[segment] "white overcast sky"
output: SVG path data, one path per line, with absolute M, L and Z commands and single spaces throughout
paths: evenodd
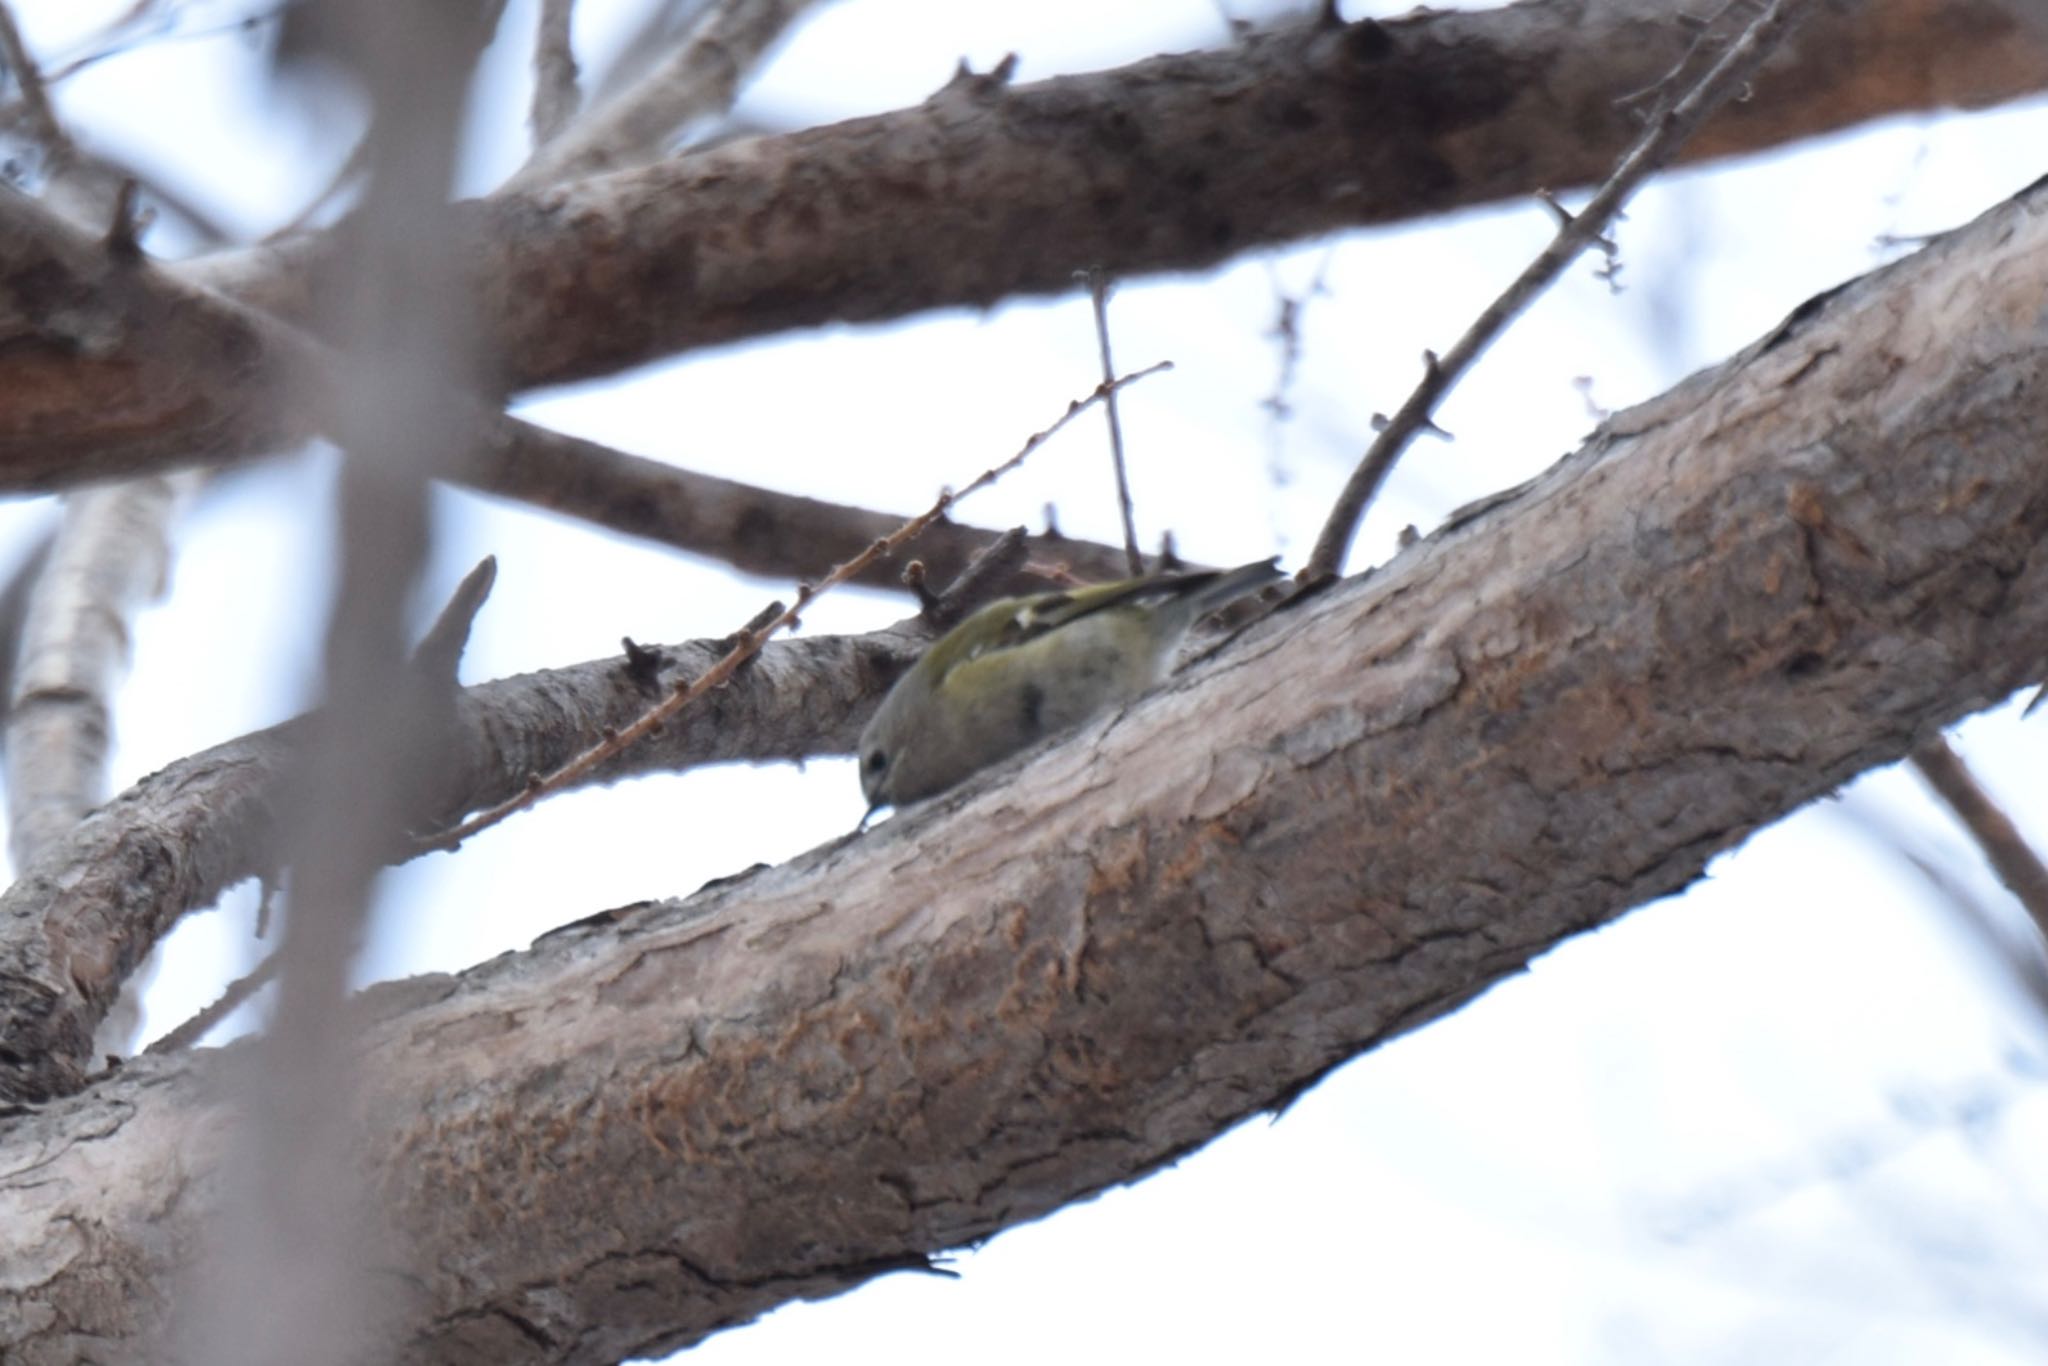
M 2048 1050 L 2010 968 L 1897 851 L 1901 842 L 1993 909 L 2007 938 L 2033 953 L 2016 910 L 1908 775 L 1886 770 L 1756 836 L 1690 891 L 1567 944 L 1464 1010 L 1347 1066 L 1276 1121 L 1254 1120 L 1168 1171 L 957 1256 L 957 1282 L 904 1274 L 711 1340 L 690 1359 L 707 1363 L 1201 1362 L 2032 1363 L 2048 1352 Z M 1467 499 L 1526 478 L 1578 443 L 1603 408 L 1639 401 L 1749 341 L 1806 298 L 1902 251 L 1879 242 L 1958 225 L 2048 170 L 2048 104 L 1986 114 L 1896 121 L 1779 156 L 1669 177 L 1641 196 L 1617 231 L 1628 289 L 1615 296 L 1582 264 L 1491 354 L 1440 413 L 1455 442 L 1421 442 L 1370 519 L 1354 569 Z M 1208 275 L 1123 284 L 1111 314 L 1121 364 L 1176 363 L 1126 394 L 1124 414 L 1141 533 L 1214 563 L 1278 553 L 1297 564 L 1377 412 L 1398 404 L 1425 348 L 1443 349 L 1548 236 L 1548 211 L 1527 203 L 1261 255 Z M 524 415 L 645 454 L 792 490 L 907 512 L 1004 457 L 1096 380 L 1087 302 L 1073 296 L 710 350 L 609 383 L 533 396 Z M 833 761 L 645 779 L 568 798 L 393 875 L 364 979 L 461 968 L 601 907 L 670 894 L 842 833 L 862 811 L 850 763 Z M 325 457 L 316 452 L 235 476 L 185 517 L 167 597 L 138 624 L 133 679 L 120 708 L 117 784 L 301 707 L 322 617 Z M 740 112 L 767 124 L 816 123 L 919 102 L 965 57 L 979 70 L 1016 51 L 1024 80 L 1223 41 L 1222 9 L 1210 0 L 1001 4 L 840 0 L 803 28 L 751 86 Z M 721 636 L 788 588 L 467 494 L 445 494 L 432 600 L 485 552 L 501 569 L 465 667 L 471 680 L 613 654 L 619 641 Z M 59 109 L 90 142 L 122 152 L 252 235 L 290 216 L 347 148 L 348 109 L 282 110 L 263 84 L 261 42 L 234 32 L 149 43 L 64 83 Z M 1070 534 L 1117 538 L 1100 427 L 1084 422 L 958 515 L 979 525 L 1040 524 L 1047 503 Z M 180 1021 L 258 954 L 247 887 L 179 930 L 146 1006 L 150 1033 Z M 2037 843 L 2048 847 L 2048 719 L 2008 705 L 1961 728 L 1964 753 Z M 466 192 L 486 190 L 521 158 L 530 0 L 515 0 L 483 81 Z M 1287 424 L 1271 421 L 1277 299 L 1317 280 Z M 22 0 L 32 43 L 54 54 L 124 4 Z M 902 599 L 848 590 L 806 613 L 807 630 L 863 629 L 905 614 Z M 577 38 L 587 66 L 611 50 L 627 3 L 583 0 Z M 0 557 L 16 553 L 41 507 L 0 507 Z M 178 34 L 216 28 L 253 6 L 194 4 Z

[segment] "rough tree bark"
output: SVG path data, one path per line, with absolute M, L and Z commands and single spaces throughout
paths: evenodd
M 1070 290 L 1075 269 L 1094 265 L 1119 276 L 1203 268 L 1260 246 L 1588 183 L 1640 132 L 1638 102 L 1684 59 L 1689 34 L 1674 0 L 1549 0 L 1472 13 L 1419 13 L 1399 21 L 1289 25 L 1219 51 L 1160 57 L 1115 71 L 1009 87 L 994 77 L 962 78 L 917 108 L 673 158 L 649 168 L 480 201 L 469 210 L 466 243 L 487 367 L 508 390 L 603 375 L 685 349 L 830 322 L 890 319 L 918 310 Z M 50 300 L 43 275 L 6 270 L 15 248 L 0 245 L 0 488 L 46 487 L 266 449 L 302 430 L 259 402 L 251 378 L 271 358 L 256 337 L 233 349 L 172 346 L 106 315 L 90 296 Z M 1890 113 L 1997 102 L 2048 84 L 2048 51 L 1996 0 L 1868 0 L 1817 16 L 1765 68 L 1776 97 L 1735 105 L 1686 150 L 1691 159 L 1758 150 Z M 188 264 L 184 275 L 286 320 L 310 319 L 337 243 L 329 233 Z
M 283 784 L 304 746 L 303 718 L 189 756 L 150 776 L 88 816 L 0 897 L 0 924 L 33 932 L 0 935 L 0 1102 L 42 1099 L 77 1089 L 97 1063 L 90 1050 L 94 1032 L 130 971 L 183 914 L 213 905 L 227 889 L 249 878 L 275 879 L 279 857 L 276 825 Z M 866 709 L 929 638 L 916 630 L 901 628 L 860 637 L 827 637 L 770 644 L 732 683 L 590 777 L 592 783 L 719 762 L 789 759 L 851 751 Z M 678 680 L 702 674 L 724 651 L 720 642 L 663 647 L 643 672 L 621 657 L 495 681 L 463 691 L 453 709 L 436 763 L 444 782 L 413 824 L 422 832 L 447 827 L 466 813 L 514 797 L 536 773 L 552 772 L 611 730 L 626 727 Z M 393 862 L 425 851 L 427 844 L 394 840 Z
M 1458 520 L 1383 568 L 1278 615 L 1156 697 L 876 829 L 690 897 L 597 915 L 466 973 L 381 987 L 363 998 L 371 1074 L 360 1160 L 409 1240 L 406 1361 L 601 1362 L 674 1348 L 793 1297 L 827 1294 L 1152 1169 L 1375 1043 L 1452 1008 L 1564 937 L 1680 887 L 1749 831 L 2048 671 L 2048 314 L 2048 187 L 2037 187 L 1923 251 L 1809 305 L 1734 360 L 1608 422 L 1584 448 L 1520 491 Z M 0 1342 L 12 1362 L 147 1360 L 169 1310 L 177 1270 L 220 1196 L 218 1057 L 201 1055 L 142 1062 L 0 1128 Z

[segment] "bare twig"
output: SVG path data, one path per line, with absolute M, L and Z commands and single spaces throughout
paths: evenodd
M 1643 180 L 1669 160 L 1710 115 L 1741 91 L 1778 42 L 1813 8 L 1813 0 L 1773 0 L 1686 95 L 1664 109 L 1579 214 L 1562 223 L 1549 245 L 1473 323 L 1445 356 L 1425 355 L 1425 375 L 1395 414 L 1380 430 L 1333 506 L 1301 577 L 1309 581 L 1340 573 L 1364 512 L 1413 437 L 1433 425 L 1433 410 L 1500 334 L 1586 247 L 1600 241 L 1608 223 Z
M 679 679 L 670 694 L 631 724 L 612 733 L 549 775 L 535 777 L 523 792 L 485 810 L 427 842 L 429 848 L 449 849 L 555 792 L 574 785 L 600 765 L 664 725 L 667 720 L 700 697 L 723 684 L 777 632 L 797 625 L 802 611 L 822 593 L 852 579 L 868 566 L 902 548 L 943 516 L 957 502 L 1007 474 L 1087 408 L 1135 382 L 1172 367 L 1170 362 L 1162 362 L 1100 385 L 1085 398 L 1073 402 L 1057 421 L 1028 439 L 1011 458 L 987 470 L 962 489 L 942 491 L 931 508 L 875 542 L 853 558 L 836 566 L 816 583 L 800 583 L 795 602 L 768 620 L 740 631 L 728 653 L 695 679 Z
M 534 57 L 534 90 L 529 122 L 534 149 L 544 147 L 558 136 L 577 112 L 580 100 L 578 83 L 579 73 L 572 42 L 572 23 L 575 0 L 542 0 L 538 21 Z
M 1276 273 L 1273 283 L 1277 314 L 1274 325 L 1269 334 L 1279 342 L 1279 364 L 1273 392 L 1260 404 L 1272 417 L 1276 425 L 1293 415 L 1289 397 L 1298 371 L 1302 353 L 1301 321 L 1310 300 L 1328 293 L 1326 279 L 1329 266 L 1335 255 L 1335 248 L 1324 252 L 1309 283 L 1299 296 L 1288 295 L 1282 288 Z
M 55 115 L 40 68 L 27 50 L 10 5 L 0 0 L 0 57 L 20 90 L 22 103 L 33 136 L 53 163 L 71 155 L 73 145 Z
M 1112 390 L 1103 404 L 1108 426 L 1114 475 L 1117 489 L 1128 572 L 1134 577 L 1144 573 L 1143 555 L 1138 545 L 1134 522 L 1134 510 L 1127 474 L 1118 403 Z M 1108 325 L 1107 303 L 1111 282 L 1107 273 L 1099 269 L 1090 269 L 1085 274 L 1089 287 L 1099 348 L 1103 383 L 1110 384 L 1115 376 Z
M 1974 838 L 1999 878 L 2029 914 L 2044 939 L 2048 941 L 2048 868 L 2001 808 L 1982 787 L 1947 740 L 1939 735 L 1911 752 L 1911 764 Z
M 151 1054 L 179 1051 L 195 1045 L 231 1014 L 275 978 L 280 962 L 280 952 L 273 950 L 248 973 L 226 985 L 216 1000 L 150 1044 L 145 1052 Z
M 136 0 L 122 13 L 101 26 L 94 35 L 73 45 L 74 55 L 58 62 L 46 77 L 50 84 L 62 82 L 100 62 L 135 50 L 143 44 L 203 40 L 231 31 L 244 31 L 253 23 L 275 19 L 278 12 L 294 0 L 275 0 L 271 11 L 242 16 L 225 23 L 181 31 L 176 28 L 178 5 L 172 0 Z

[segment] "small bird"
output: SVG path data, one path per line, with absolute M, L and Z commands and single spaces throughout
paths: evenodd
M 862 733 L 858 749 L 861 784 L 871 810 L 933 795 L 1008 755 L 1140 695 L 1163 678 L 1176 648 L 1191 627 L 1209 613 L 1284 576 L 1273 558 L 1227 570 L 1163 574 L 997 601 L 979 610 L 932 645 L 894 686 Z

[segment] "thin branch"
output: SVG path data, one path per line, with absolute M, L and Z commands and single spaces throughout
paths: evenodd
M 980 551 L 967 566 L 936 595 L 920 594 L 922 616 L 938 632 L 956 624 L 972 611 L 1001 594 L 1004 585 L 1022 570 L 1028 558 L 1028 537 L 1021 526 L 1004 532 Z M 912 566 L 922 569 L 922 561 L 916 561 Z
M 456 477 L 468 487 L 692 553 L 716 558 L 748 574 L 780 580 L 813 572 L 817 565 L 850 559 L 903 524 L 905 515 L 837 504 L 700 473 L 508 417 L 494 418 Z M 1049 533 L 1029 538 L 1027 560 L 1065 566 L 1078 579 L 1101 582 L 1127 573 L 1119 548 Z M 945 520 L 932 524 L 911 548 L 935 579 L 944 583 L 959 573 L 998 533 Z M 877 588 L 900 589 L 900 566 L 883 560 L 864 568 L 853 581 Z M 1006 581 L 1005 591 L 1021 593 L 1043 588 L 1044 581 L 1022 567 Z
M 1269 264 L 1277 310 L 1274 325 L 1268 334 L 1279 343 L 1279 362 L 1273 390 L 1260 404 L 1272 417 L 1275 428 L 1290 417 L 1293 411 L 1290 397 L 1302 357 L 1302 323 L 1310 301 L 1329 293 L 1326 281 L 1329 267 L 1337 251 L 1332 247 L 1323 252 L 1313 276 L 1299 296 L 1287 294 Z
M 538 18 L 534 57 L 534 89 L 529 121 L 533 145 L 536 151 L 552 142 L 575 116 L 580 102 L 578 65 L 573 50 L 572 25 L 575 0 L 542 0 Z
M 780 38 L 818 0 L 720 0 L 694 26 L 685 43 L 629 89 L 591 111 L 542 148 L 507 183 L 506 190 L 525 190 L 648 162 L 661 155 L 676 132 L 695 120 L 729 110 L 745 77 Z
M 352 145 L 347 155 L 325 182 L 294 214 L 262 239 L 266 244 L 286 239 L 307 230 L 325 207 L 340 200 L 344 194 L 359 184 L 367 167 L 368 148 L 375 131 L 373 110 L 372 125 Z
M 2005 975 L 2018 996 L 2027 1000 L 2048 1023 L 2048 949 L 2031 919 L 2024 928 L 2014 927 L 2010 917 L 1975 893 L 1939 859 L 1916 848 L 1921 832 L 1908 828 L 1870 802 L 1850 798 L 1837 807 L 1844 818 L 1884 856 L 1899 859 L 1925 881 L 1929 889 L 1948 906 L 1966 937 L 1981 948 L 1996 971 Z
M 150 1044 L 144 1053 L 151 1054 L 180 1051 L 195 1045 L 277 976 L 281 954 L 274 949 L 247 974 L 230 982 L 216 1000 Z
M 29 597 L 6 721 L 6 785 L 10 849 L 16 868 L 26 868 L 106 798 L 114 695 L 129 663 L 129 625 L 138 609 L 161 593 L 170 556 L 166 525 L 199 476 L 186 472 L 127 481 L 68 494 L 50 556 Z
M 1910 763 L 1970 833 L 2001 880 L 2032 919 L 2044 942 L 2048 942 L 2048 868 L 2005 813 L 1985 790 L 1947 740 L 1939 735 L 1912 751 Z
M 146 204 L 145 213 L 159 209 L 182 225 L 199 246 L 206 248 L 223 248 L 236 240 L 228 225 L 210 208 L 191 195 L 173 187 L 153 171 L 108 150 L 80 148 L 77 154 L 81 172 L 107 185 L 118 187 L 125 183 L 134 183 Z
M 1117 490 L 1128 573 L 1134 577 L 1144 573 L 1144 560 L 1136 537 L 1133 502 L 1129 487 L 1117 397 L 1112 390 L 1105 401 L 1104 408 L 1109 434 L 1114 476 Z M 1085 272 L 1089 287 L 1099 350 L 1103 384 L 1110 384 L 1115 376 L 1108 324 L 1107 302 L 1111 283 L 1108 274 L 1096 268 Z
M 1171 368 L 1169 361 L 1100 384 L 1086 398 L 1074 401 L 1056 422 L 1029 438 L 1012 457 L 984 472 L 960 491 L 943 490 L 929 509 L 873 543 L 854 558 L 836 566 L 816 583 L 800 583 L 794 602 L 765 621 L 756 622 L 738 633 L 731 650 L 697 678 L 680 678 L 667 696 L 636 720 L 544 777 L 536 776 L 522 793 L 479 813 L 429 842 L 429 848 L 453 849 L 463 841 L 550 795 L 586 780 L 592 772 L 651 733 L 658 732 L 676 714 L 712 690 L 721 687 L 779 631 L 796 626 L 803 610 L 823 592 L 854 579 L 861 571 L 902 548 L 943 517 L 953 504 L 1006 475 L 1088 407 L 1151 375 Z
M 1425 374 L 1409 397 L 1380 430 L 1333 506 L 1301 576 L 1308 582 L 1340 573 L 1364 512 L 1413 437 L 1430 426 L 1435 407 L 1501 333 L 1586 247 L 1600 241 L 1608 224 L 1642 181 L 1668 161 L 1709 116 L 1742 90 L 1779 41 L 1814 7 L 1814 0 L 1773 0 L 1684 97 L 1661 113 L 1578 215 L 1566 218 L 1548 246 L 1473 323 L 1444 357 L 1425 356 Z

